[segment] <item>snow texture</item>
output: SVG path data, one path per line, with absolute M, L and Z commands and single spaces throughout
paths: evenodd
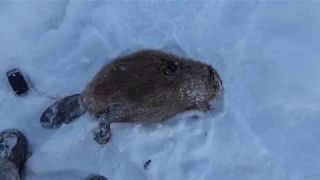
M 318 141 L 320 134 L 319 117 L 320 93 L 320 60 L 320 22 L 320 2 L 316 1 L 102 1 L 94 0 L 88 1 L 0 1 L 0 62 L 0 71 L 2 75 L 0 86 L 0 130 L 16 128 L 24 132 L 29 141 L 31 154 L 26 165 L 25 180 L 83 179 L 92 174 L 103 175 L 110 180 L 121 179 L 157 179 L 161 180 L 180 179 L 320 179 L 320 147 Z M 206 62 L 212 64 L 221 75 L 225 89 L 225 107 L 214 113 L 206 113 L 192 112 L 178 115 L 165 123 L 149 125 L 129 124 L 115 124 L 111 125 L 112 137 L 108 144 L 104 146 L 98 145 L 93 139 L 92 131 L 97 125 L 96 119 L 86 113 L 74 122 L 56 129 L 44 129 L 40 123 L 40 116 L 54 101 L 39 94 L 44 92 L 53 96 L 58 93 L 69 95 L 79 93 L 101 67 L 115 57 L 142 48 L 159 48 Z M 13 68 L 20 68 L 31 86 L 29 94 L 24 97 L 15 97 L 4 73 Z M 148 160 L 152 161 L 146 170 L 143 166 Z M 199 119 L 189 119 L 194 114 L 198 115 Z

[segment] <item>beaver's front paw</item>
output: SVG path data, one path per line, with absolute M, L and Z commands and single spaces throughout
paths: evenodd
M 102 126 L 100 126 L 99 130 L 95 132 L 94 133 L 94 139 L 97 143 L 102 144 L 107 144 L 109 141 L 111 137 L 110 124 L 109 122 L 108 125 Z

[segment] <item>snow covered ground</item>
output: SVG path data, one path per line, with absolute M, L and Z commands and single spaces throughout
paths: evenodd
M 125 1 L 71 0 L 73 1 L 0 1 L 0 70 L 1 74 L 0 93 L 0 129 L 17 128 L 24 132 L 29 140 L 31 152 L 25 175 L 27 180 L 82 179 L 91 174 L 102 174 L 110 180 L 123 179 L 155 179 L 159 180 L 174 179 L 269 179 L 273 178 L 294 179 L 301 178 L 315 179 L 320 178 L 320 147 L 318 143 L 320 137 L 319 112 L 320 102 L 320 48 L 320 2 L 315 1 Z M 42 129 L 39 120 L 42 112 L 55 101 L 38 94 L 43 92 L 53 95 L 60 93 L 64 95 L 79 93 L 101 66 L 124 51 L 133 50 L 144 47 L 165 49 L 210 63 L 218 69 L 222 76 L 226 90 L 224 110 L 214 114 L 200 114 L 199 120 L 190 120 L 188 114 L 182 114 L 160 125 L 150 125 L 116 124 L 112 125 L 113 138 L 107 146 L 100 146 L 92 140 L 92 130 L 96 125 L 95 119 L 86 114 L 73 123 L 54 130 Z M 5 74 L 8 68 L 19 67 L 33 85 L 29 95 L 23 98 L 14 96 L 8 84 Z M 143 166 L 150 158 L 151 162 L 146 171 Z

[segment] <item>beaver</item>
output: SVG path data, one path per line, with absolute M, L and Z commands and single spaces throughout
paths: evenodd
M 153 49 L 143 49 L 127 54 L 120 55 L 102 67 L 87 85 L 80 94 L 79 98 L 81 105 L 85 108 L 88 113 L 95 116 L 100 119 L 99 129 L 95 134 L 94 139 L 100 144 L 104 144 L 108 142 L 111 136 L 110 127 L 110 123 L 132 122 L 141 123 L 152 123 L 161 122 L 170 118 L 179 113 L 191 110 L 198 110 L 203 111 L 214 110 L 210 107 L 209 102 L 222 93 L 223 89 L 222 79 L 216 70 L 210 65 L 191 58 L 183 57 L 164 51 Z

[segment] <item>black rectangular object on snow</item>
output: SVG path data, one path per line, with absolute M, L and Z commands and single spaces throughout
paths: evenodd
M 19 69 L 15 68 L 10 70 L 6 73 L 8 80 L 14 92 L 18 95 L 22 95 L 26 93 L 29 89 L 28 85 L 25 79 L 22 74 L 21 74 Z

